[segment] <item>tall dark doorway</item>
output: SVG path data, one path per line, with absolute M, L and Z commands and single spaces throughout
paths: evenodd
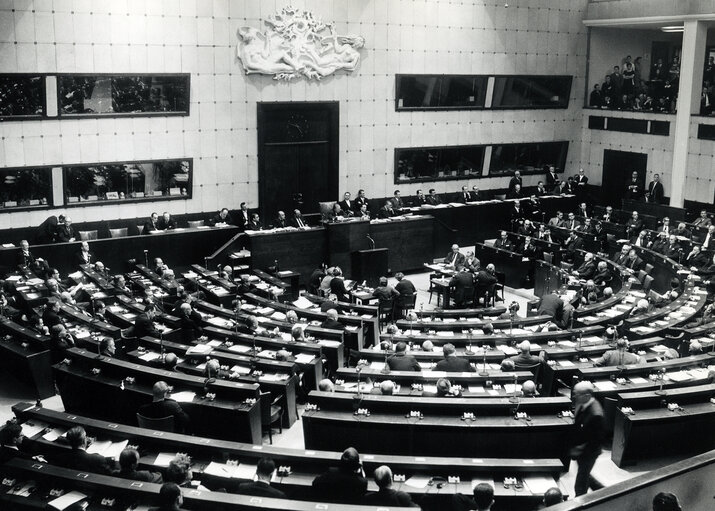
M 615 207 L 619 208 L 626 193 L 626 188 L 627 182 L 631 180 L 632 172 L 635 171 L 638 173 L 638 182 L 644 189 L 647 164 L 647 154 L 612 150 L 604 150 L 603 165 L 602 188 L 607 195 L 602 198 Z
M 258 103 L 258 142 L 259 206 L 264 225 L 270 225 L 278 210 L 284 210 L 289 218 L 291 209 L 298 208 L 305 214 L 319 211 L 318 202 L 337 199 L 339 170 L 338 166 L 339 102 L 289 102 L 285 103 Z M 300 193 L 301 200 L 296 200 Z

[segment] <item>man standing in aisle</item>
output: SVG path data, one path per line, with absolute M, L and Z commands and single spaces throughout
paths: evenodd
M 646 197 L 648 201 L 656 204 L 660 204 L 663 202 L 664 190 L 663 185 L 660 181 L 659 174 L 654 174 L 653 180 L 649 183 L 647 196 Z
M 594 388 L 592 382 L 583 381 L 576 384 L 572 390 L 572 400 L 575 406 L 575 412 L 574 425 L 576 429 L 574 437 L 574 443 L 570 451 L 571 458 L 577 461 L 578 467 L 575 484 L 575 495 L 579 496 L 587 493 L 590 486 L 594 488 L 598 484 L 590 476 L 591 471 L 601 451 L 601 445 L 604 435 L 604 413 L 602 407 L 594 397 Z

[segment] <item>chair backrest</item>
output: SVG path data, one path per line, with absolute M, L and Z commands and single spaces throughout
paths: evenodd
M 416 294 L 409 295 L 401 295 L 398 298 L 398 304 L 403 308 L 410 308 L 410 309 L 415 307 L 416 299 Z
M 643 284 L 644 280 L 647 275 L 646 271 L 643 270 L 639 270 L 637 276 L 638 280 Z
M 560 264 L 561 269 L 569 271 L 573 268 L 573 264 L 566 262 L 562 261 Z
M 265 392 L 259 391 L 260 396 L 260 400 L 261 418 L 262 424 L 266 425 L 270 424 L 271 420 L 271 392 Z
M 553 257 L 554 257 L 552 252 L 548 252 L 544 251 L 543 254 L 543 260 L 548 263 L 551 264 L 553 264 Z
M 643 283 L 643 290 L 647 292 L 648 291 L 649 291 L 654 280 L 653 276 L 647 275 L 645 276 Z
M 380 312 L 388 312 L 392 310 L 394 304 L 394 300 L 391 298 L 389 299 L 380 299 L 379 304 L 379 308 Z
M 109 229 L 111 239 L 112 238 L 128 237 L 128 228 L 124 227 L 124 228 Z
M 199 227 L 204 226 L 204 220 L 197 220 L 193 221 L 188 221 L 188 227 L 191 228 L 195 228 Z
M 515 371 L 530 371 L 534 376 L 533 380 L 536 382 L 538 379 L 542 363 L 537 363 L 532 365 L 515 365 Z
M 654 267 L 652 264 L 648 263 L 645 266 L 645 273 L 650 274 L 651 274 L 654 268 Z
M 174 432 L 174 417 L 173 415 L 161 418 L 149 418 L 137 413 L 136 416 L 139 427 L 144 428 L 168 432 Z
M 98 231 L 96 230 L 90 230 L 88 231 L 79 231 L 80 239 L 83 241 L 92 240 L 96 240 L 98 237 Z

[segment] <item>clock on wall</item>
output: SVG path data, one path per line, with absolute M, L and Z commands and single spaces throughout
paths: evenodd
M 301 140 L 305 139 L 308 133 L 309 125 L 308 121 L 302 114 L 292 114 L 288 119 L 285 126 L 287 138 L 289 140 Z

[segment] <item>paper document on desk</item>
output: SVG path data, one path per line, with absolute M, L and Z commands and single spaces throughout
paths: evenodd
M 275 320 L 280 321 L 285 321 L 286 317 L 286 314 L 282 312 L 278 311 L 275 311 L 270 317 Z
M 370 363 L 370 369 L 380 370 L 384 368 L 385 366 L 385 362 L 381 361 L 374 361 Z
M 241 353 L 246 353 L 252 350 L 249 346 L 239 345 L 233 345 L 228 348 L 229 352 L 230 351 Z
M 313 307 L 314 303 L 302 296 L 301 296 L 296 300 L 291 303 L 296 307 L 301 309 L 305 309 Z
M 530 490 L 532 494 L 538 494 L 536 495 L 544 494 L 548 490 L 553 487 L 557 487 L 557 485 L 553 478 L 545 477 L 528 476 L 523 478 L 523 481 L 526 487 Z
M 423 386 L 423 392 L 428 393 L 437 393 L 437 386 L 435 385 L 426 384 L 424 385 Z
M 86 498 L 88 496 L 78 491 L 71 491 L 47 503 L 49 507 L 58 511 L 62 511 L 67 508 L 76 503 Z
M 177 453 L 164 452 L 160 452 L 157 456 L 153 464 L 155 466 L 164 467 L 168 467 L 170 462 L 177 456 Z
M 225 318 L 217 317 L 213 317 L 206 319 L 206 322 L 212 325 L 223 328 L 229 328 L 233 326 L 233 322 Z
M 649 381 L 642 377 L 635 376 L 629 378 L 631 383 L 636 384 L 644 384 L 649 383 L 647 382 Z
M 240 474 L 241 474 L 240 465 L 230 465 L 213 462 L 211 462 L 203 469 L 203 473 L 219 477 L 230 478 L 241 478 Z M 252 475 L 249 477 L 252 479 Z
M 607 390 L 613 390 L 617 388 L 616 384 L 615 383 L 608 380 L 603 380 L 605 381 L 598 381 L 594 382 L 594 385 L 597 389 L 606 391 Z
M 692 377 L 688 372 L 684 371 L 676 371 L 678 372 L 668 373 L 666 374 L 667 378 L 672 381 L 677 382 L 681 382 L 686 381 L 692 379 Z
M 471 393 L 485 393 L 486 389 L 482 386 L 470 386 L 472 385 L 468 386 L 468 391 Z
M 317 341 L 319 345 L 326 347 L 336 348 L 340 346 L 340 341 L 338 341 L 323 339 L 325 340 L 319 340 Z
M 195 397 L 195 393 L 191 391 L 183 391 L 179 392 L 173 393 L 170 396 L 171 398 L 180 403 L 185 402 L 193 402 Z
M 26 437 L 30 438 L 33 437 L 41 432 L 50 426 L 48 424 L 40 421 L 26 421 L 21 425 L 22 429 L 22 434 Z
M 213 349 L 213 347 L 207 344 L 198 344 L 188 348 L 186 352 L 187 355 L 204 355 L 210 353 Z
M 436 335 L 442 337 L 452 337 L 454 336 L 454 332 L 452 331 L 440 331 L 436 332 Z
M 345 327 L 345 330 L 351 332 L 357 332 L 358 328 L 358 326 L 351 326 L 349 325 Z
M 236 365 L 232 367 L 231 366 L 230 372 L 232 373 L 236 373 L 240 375 L 246 375 L 250 373 L 251 371 L 252 370 L 248 367 L 240 366 L 241 365 Z
M 520 392 L 522 386 L 519 384 L 504 384 L 504 388 L 505 392 L 509 394 L 513 394 L 516 389 L 516 392 Z
M 557 361 L 560 367 L 569 368 L 574 367 L 575 365 L 572 361 L 568 360 L 559 360 Z
M 110 446 L 106 449 L 104 451 L 102 454 L 104 457 L 117 459 L 118 461 L 120 453 L 128 446 L 128 439 L 120 442 L 112 442 Z
M 150 362 L 155 360 L 161 358 L 161 357 L 160 353 L 150 351 L 138 357 L 141 360 L 146 362 Z
M 295 362 L 299 364 L 307 364 L 313 361 L 314 359 L 315 358 L 313 354 L 307 353 L 300 353 L 295 356 Z
M 53 442 L 59 438 L 65 435 L 67 429 L 57 428 L 53 428 L 42 436 L 43 439 L 49 442 Z
M 104 452 L 110 447 L 112 443 L 110 440 L 106 440 L 102 441 L 96 440 L 87 447 L 86 452 L 90 454 L 98 454 L 103 455 Z
M 508 346 L 502 346 L 498 349 L 501 350 L 506 356 L 516 355 L 519 353 L 515 348 Z
M 278 382 L 283 381 L 288 379 L 288 375 L 284 374 L 276 373 L 268 373 L 263 375 L 260 379 L 267 382 Z

